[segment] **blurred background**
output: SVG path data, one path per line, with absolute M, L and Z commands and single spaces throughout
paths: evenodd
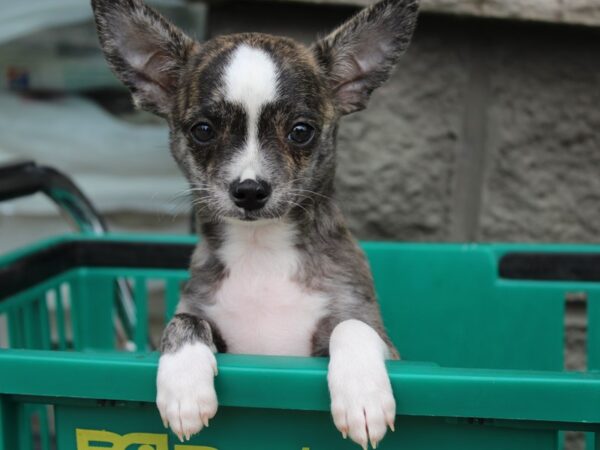
M 369 109 L 345 118 L 339 132 L 338 196 L 355 235 L 361 239 L 416 241 L 519 241 L 599 243 L 600 237 L 600 0 L 422 0 L 422 12 L 414 40 L 390 82 L 374 94 Z M 31 158 L 71 174 L 116 231 L 164 233 L 189 233 L 189 201 L 182 193 L 186 186 L 168 152 L 166 125 L 151 115 L 134 111 L 128 94 L 107 68 L 98 46 L 88 0 L 0 0 L 0 161 Z M 220 1 L 211 2 L 166 0 L 150 2 L 199 40 L 230 32 L 257 31 L 287 35 L 309 43 L 344 20 L 370 0 Z M 42 198 L 35 198 L 0 205 L 0 253 L 69 229 L 52 205 Z M 570 307 L 566 368 L 585 368 L 585 305 L 575 297 Z

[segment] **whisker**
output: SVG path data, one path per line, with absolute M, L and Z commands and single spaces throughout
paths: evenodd
M 300 208 L 306 212 L 306 214 L 310 215 L 309 211 L 301 205 L 297 203 L 290 200 L 285 200 L 285 202 L 292 205 Z

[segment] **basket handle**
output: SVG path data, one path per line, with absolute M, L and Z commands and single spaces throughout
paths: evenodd
M 0 202 L 27 196 L 42 192 L 72 219 L 81 232 L 97 234 L 103 234 L 107 232 L 107 225 L 89 200 L 68 176 L 53 168 L 39 165 L 33 161 L 17 161 L 0 166 Z
M 33 161 L 17 161 L 0 166 L 0 202 L 19 198 L 39 193 L 43 193 L 58 206 L 60 210 L 66 213 L 72 220 L 82 233 L 89 233 L 99 235 L 105 234 L 108 230 L 106 223 L 90 201 L 69 177 L 54 168 L 39 165 Z M 136 322 L 135 307 L 132 290 L 127 280 L 119 278 L 116 282 L 118 295 L 117 300 L 118 315 L 125 330 L 126 338 L 131 338 L 130 334 Z

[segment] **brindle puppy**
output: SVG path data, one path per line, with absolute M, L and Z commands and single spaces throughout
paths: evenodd
M 309 48 L 289 39 L 260 34 L 243 34 L 220 37 L 199 44 L 139 0 L 92 0 L 102 48 L 114 72 L 130 89 L 137 106 L 164 117 L 170 126 L 171 152 L 191 185 L 203 240 L 193 255 L 190 281 L 182 295 L 177 313 L 164 331 L 157 381 L 157 404 L 164 422 L 182 439 L 200 431 L 216 413 L 217 401 L 213 379 L 217 370 L 214 352 L 280 355 L 330 356 L 329 381 L 333 419 L 337 428 L 366 449 L 369 439 L 374 448 L 394 422 L 395 402 L 383 360 L 399 357 L 383 326 L 367 261 L 349 232 L 333 200 L 336 136 L 340 117 L 365 108 L 372 91 L 383 83 L 408 45 L 415 26 L 418 8 L 416 0 L 384 0 L 366 9 Z

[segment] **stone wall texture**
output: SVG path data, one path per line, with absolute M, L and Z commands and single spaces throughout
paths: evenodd
M 524 30 L 506 41 L 511 44 L 497 48 L 491 61 L 486 150 L 489 156 L 483 196 L 483 205 L 478 239 L 490 240 L 598 241 L 600 237 L 600 129 L 600 44 L 573 33 L 556 33 L 553 40 L 541 36 L 525 37 Z
M 475 16 L 527 20 L 532 20 L 559 23 L 579 24 L 595 26 L 600 25 L 600 2 L 596 0 L 421 0 L 423 9 L 432 12 L 446 12 L 456 14 L 466 14 Z
M 484 17 L 569 24 L 575 24 L 591 26 L 600 26 L 600 2 L 596 0 L 420 0 L 422 10 L 427 12 Z M 306 3 L 365 6 L 377 0 L 295 0 Z M 285 2 L 290 0 L 279 0 Z

